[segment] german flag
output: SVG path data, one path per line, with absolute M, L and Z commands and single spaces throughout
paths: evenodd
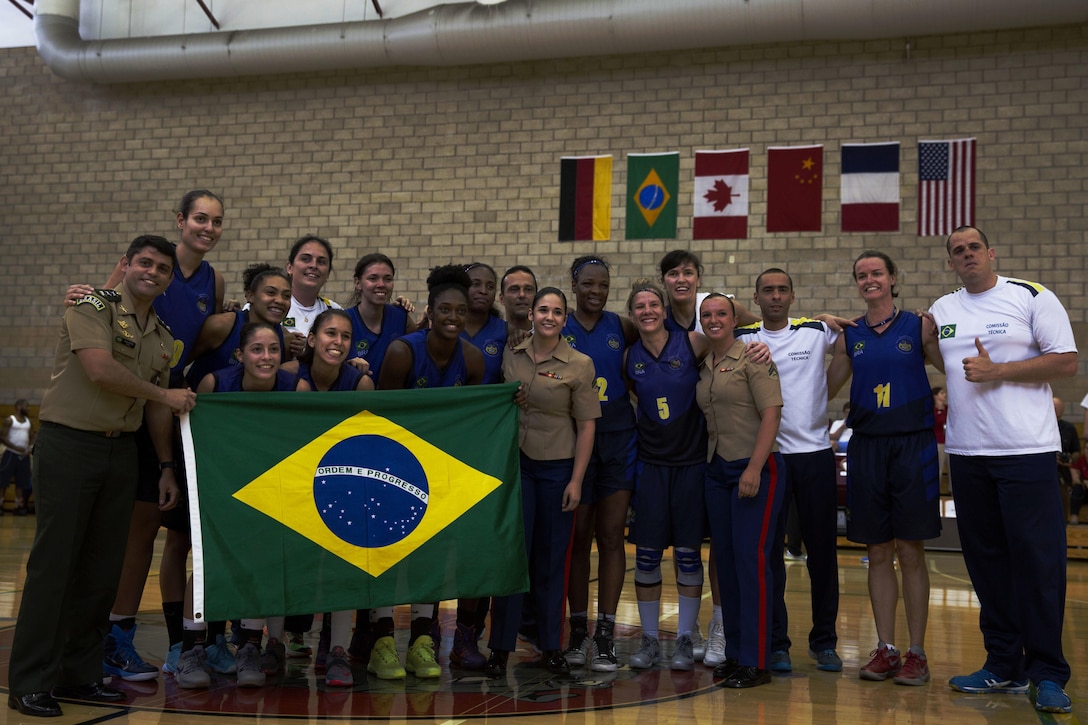
M 592 156 L 588 157 L 561 157 L 560 209 L 558 241 L 589 241 L 610 239 L 612 160 L 612 156 Z

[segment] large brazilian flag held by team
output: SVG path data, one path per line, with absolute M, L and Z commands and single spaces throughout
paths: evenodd
M 512 400 L 516 385 L 493 385 L 422 390 L 299 394 L 273 393 L 231 393 L 203 395 L 182 422 L 193 543 L 195 614 L 208 620 L 321 612 L 519 592 L 528 590 L 518 463 L 518 411 Z

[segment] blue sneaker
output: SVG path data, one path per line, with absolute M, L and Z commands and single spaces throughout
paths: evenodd
M 971 674 L 952 677 L 948 684 L 951 689 L 962 692 L 976 694 L 990 694 L 999 693 L 1022 694 L 1027 693 L 1029 688 L 1027 680 L 1014 681 L 1005 679 L 983 668 L 976 672 Z
M 217 635 L 215 643 L 205 648 L 206 666 L 216 673 L 228 675 L 237 673 L 236 657 L 230 651 L 226 638 L 222 635 Z
M 1034 706 L 1036 710 L 1046 712 L 1071 713 L 1071 700 L 1062 687 L 1053 681 L 1045 680 L 1039 682 L 1035 688 Z
M 833 672 L 841 672 L 843 667 L 841 659 L 834 648 L 828 648 L 817 652 L 810 649 L 807 656 L 817 661 L 817 669 L 822 671 Z
M 770 672 L 781 674 L 787 674 L 792 672 L 792 662 L 788 651 L 782 650 L 778 650 L 771 653 L 770 666 Z
M 127 631 L 114 623 L 103 644 L 103 670 L 104 674 L 127 681 L 135 682 L 155 679 L 158 675 L 158 669 L 144 661 L 137 652 L 133 644 L 135 626 Z
M 179 659 L 181 652 L 182 642 L 177 642 L 169 647 L 166 659 L 162 667 L 163 673 L 173 674 L 177 672 Z

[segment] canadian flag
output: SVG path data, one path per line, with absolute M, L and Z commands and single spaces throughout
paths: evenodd
M 695 157 L 695 181 L 693 239 L 746 239 L 748 222 L 749 162 L 749 148 L 719 151 L 697 151 Z

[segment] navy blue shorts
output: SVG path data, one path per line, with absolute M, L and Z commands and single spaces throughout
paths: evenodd
M 847 539 L 864 544 L 880 544 L 896 539 L 919 541 L 938 537 L 941 530 L 939 506 L 939 466 L 935 438 L 932 430 L 892 436 L 866 436 L 855 431 L 849 446 L 847 458 Z
M 632 491 L 635 486 L 635 466 L 637 455 L 637 442 L 635 430 L 610 432 L 600 432 L 596 434 L 593 451 L 583 481 L 581 504 L 593 504 L 618 491 Z
M 630 530 L 629 541 L 638 546 L 662 551 L 669 547 L 700 549 L 704 538 L 706 517 L 705 494 L 705 463 L 676 467 L 642 463 L 639 471 L 634 502 L 635 518 Z
M 159 499 L 159 482 L 161 474 L 158 457 L 145 422 L 136 433 L 138 468 L 137 501 L 157 504 Z M 162 525 L 171 530 L 187 533 L 190 525 L 187 501 L 186 480 L 179 425 L 175 416 L 174 431 L 174 460 L 176 464 L 175 478 L 179 487 L 179 500 L 175 508 L 163 513 Z

